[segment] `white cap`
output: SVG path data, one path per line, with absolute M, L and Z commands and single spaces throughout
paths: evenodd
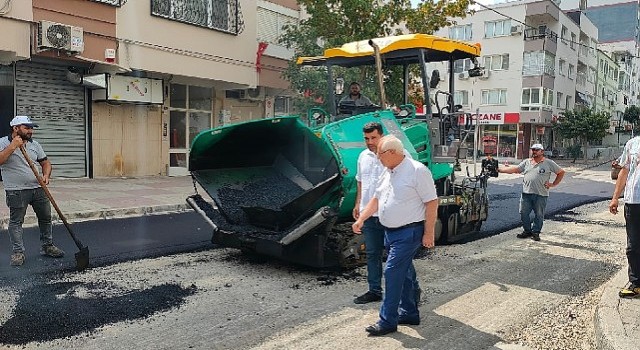
M 544 148 L 542 144 L 536 143 L 537 144 L 533 144 L 530 148 L 531 149 L 537 149 L 544 150 Z
M 14 126 L 23 125 L 34 127 L 38 127 L 40 126 L 34 123 L 33 123 L 29 116 L 15 116 L 10 122 L 10 126 Z

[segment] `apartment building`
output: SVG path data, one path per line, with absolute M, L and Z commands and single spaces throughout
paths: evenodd
M 618 0 L 562 0 L 561 9 L 568 11 L 579 10 L 589 18 L 599 30 L 599 43 L 598 48 L 603 51 L 603 62 L 599 69 L 599 74 L 603 79 L 611 74 L 607 67 L 613 67 L 613 73 L 618 72 L 617 76 L 612 77 L 617 81 L 617 89 L 610 89 L 615 92 L 606 95 L 607 101 L 599 104 L 600 108 L 610 107 L 612 118 L 611 122 L 610 135 L 603 140 L 603 145 L 623 144 L 629 138 L 631 126 L 621 120 L 621 116 L 627 106 L 638 105 L 640 88 L 639 82 L 640 50 L 640 6 L 638 1 Z M 612 83 L 604 82 L 602 86 L 598 89 L 601 100 L 602 90 Z
M 219 125 L 289 113 L 288 84 L 280 77 L 291 54 L 276 43 L 283 24 L 297 22 L 300 12 L 295 0 L 252 1 L 248 0 L 208 0 L 195 2 L 187 0 L 10 0 L 10 6 L 0 9 L 0 26 L 17 34 L 0 38 L 0 97 L 2 112 L 0 123 L 5 126 L 14 114 L 30 114 L 41 126 L 38 135 L 54 164 L 56 176 L 81 177 L 166 175 L 188 175 L 188 155 L 191 142 L 199 132 Z
M 471 16 L 458 21 L 456 26 L 442 29 L 437 34 L 447 37 L 481 44 L 482 56 L 479 65 L 485 68 L 482 77 L 470 77 L 465 71 L 473 66 L 472 61 L 456 62 L 454 69 L 457 74 L 455 101 L 477 116 L 482 125 L 482 139 L 496 141 L 498 156 L 523 158 L 528 156 L 530 144 L 542 142 L 549 151 L 562 146 L 550 127 L 563 110 L 576 108 L 576 104 L 588 106 L 593 103 L 597 63 L 596 49 L 598 34 L 597 28 L 585 16 L 579 15 L 579 23 L 561 11 L 557 3 L 550 0 L 525 0 L 492 5 L 493 10 L 481 9 Z

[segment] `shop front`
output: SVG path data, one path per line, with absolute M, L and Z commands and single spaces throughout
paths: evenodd
M 505 113 L 503 112 L 489 113 L 482 112 L 478 114 L 472 114 L 472 118 L 478 129 L 478 136 L 479 143 L 478 148 L 481 155 L 489 153 L 496 157 L 514 158 L 518 150 L 519 113 Z

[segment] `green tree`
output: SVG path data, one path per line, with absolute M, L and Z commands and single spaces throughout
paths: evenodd
M 634 129 L 638 124 L 640 120 L 640 108 L 634 105 L 633 105 L 626 108 L 623 114 L 623 119 L 634 126 Z
M 295 105 L 300 108 L 321 105 L 325 107 L 328 100 L 326 75 L 324 71 L 316 69 L 306 69 L 298 66 L 294 63 L 298 57 L 321 55 L 325 48 L 336 47 L 348 42 L 363 40 L 402 33 L 399 28 L 402 23 L 409 32 L 431 34 L 440 28 L 455 23 L 454 18 L 463 18 L 470 13 L 470 0 L 423 0 L 416 7 L 412 7 L 410 0 L 386 0 L 382 1 L 362 0 L 297 0 L 298 4 L 302 6 L 309 16 L 296 25 L 289 25 L 284 28 L 285 34 L 280 38 L 280 42 L 287 47 L 294 49 L 295 57 L 283 75 L 301 95 Z M 376 104 L 378 95 L 374 69 L 367 68 L 358 69 L 346 69 L 335 72 L 334 77 L 340 76 L 344 78 L 346 91 L 351 81 L 362 82 L 363 92 Z M 391 103 L 399 104 L 402 94 L 402 86 L 396 69 L 388 69 L 388 95 Z
M 562 137 L 574 139 L 583 146 L 584 150 L 583 155 L 587 159 L 587 146 L 589 142 L 601 140 L 606 135 L 606 131 L 609 127 L 609 123 L 610 115 L 605 112 L 596 112 L 592 109 L 580 108 L 581 109 L 568 110 L 562 113 L 554 127 Z M 573 157 L 575 161 L 578 153 L 574 152 Z

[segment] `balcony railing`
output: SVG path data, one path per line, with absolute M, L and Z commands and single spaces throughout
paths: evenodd
M 118 7 L 120 7 L 126 3 L 128 1 L 126 0 L 89 0 L 91 1 L 101 3 Z
M 244 24 L 240 7 L 239 0 L 151 0 L 151 9 L 152 15 L 194 25 L 208 28 L 236 35 L 240 34 L 244 29 Z
M 546 38 L 551 40 L 556 43 L 557 43 L 558 37 L 557 33 L 556 33 L 551 30 L 547 29 L 542 31 L 536 28 L 529 28 L 524 31 L 524 40 L 533 40 L 542 39 Z

